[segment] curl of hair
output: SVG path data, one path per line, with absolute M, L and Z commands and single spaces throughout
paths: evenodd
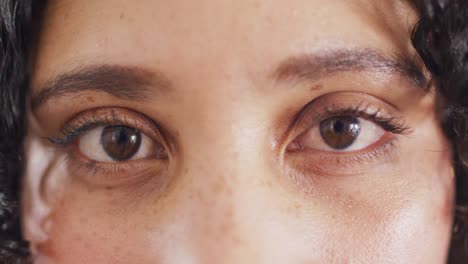
M 437 94 L 443 102 L 439 113 L 441 125 L 452 144 L 456 177 L 456 203 L 455 216 L 450 257 L 450 263 L 465 263 L 468 258 L 468 137 L 468 0 L 424 0 L 417 3 L 422 15 L 420 20 L 413 33 L 413 44 L 431 73 L 438 87 Z
M 441 125 L 452 144 L 456 171 L 456 205 L 454 232 L 450 250 L 449 263 L 454 264 L 466 263 L 468 256 L 468 113 L 468 0 L 409 0 L 416 5 L 421 15 L 421 19 L 414 29 L 412 38 L 414 46 L 437 83 L 437 95 L 444 101 L 439 111 Z M 13 264 L 30 263 L 27 242 L 23 241 L 19 222 L 19 191 L 22 163 L 22 144 L 25 134 L 25 100 L 29 82 L 29 62 L 33 50 L 35 30 L 46 0 L 0 0 L 0 263 L 9 263 Z
M 28 243 L 22 240 L 19 217 L 19 188 L 22 164 L 21 159 L 22 143 L 25 135 L 24 116 L 26 93 L 28 89 L 28 62 L 30 50 L 28 39 L 32 25 L 32 16 L 33 0 L 17 0 L 11 1 L 1 0 L 0 5 L 0 140 L 0 263 L 28 263 Z

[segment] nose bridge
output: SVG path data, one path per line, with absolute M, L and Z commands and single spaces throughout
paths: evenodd
M 245 232 L 245 223 L 242 217 L 248 209 L 248 205 L 242 202 L 242 198 L 249 188 L 249 173 L 247 168 L 243 167 L 242 152 L 235 145 L 227 146 L 213 142 L 210 148 L 211 153 L 201 153 L 185 162 L 182 177 L 188 191 L 184 202 L 191 212 L 186 224 L 190 225 L 186 234 L 193 250 L 199 258 L 201 263 L 243 263 L 239 258 L 245 257 L 250 259 L 255 258 L 248 244 L 249 234 Z
M 229 255 L 235 247 L 239 246 L 238 242 L 244 239 L 241 226 L 242 224 L 239 217 L 243 208 L 237 204 L 237 196 L 240 195 L 241 185 L 236 182 L 235 178 L 237 178 L 236 171 L 229 169 L 221 171 L 220 169 L 194 170 L 186 176 L 192 177 L 192 188 L 193 192 L 192 201 L 188 202 L 195 208 L 191 216 L 191 224 L 193 228 L 190 232 L 190 239 L 195 247 L 200 257 L 204 259 L 203 263 L 216 263 L 216 260 L 223 256 L 227 259 L 231 259 Z
M 204 100 L 203 106 L 196 111 L 189 113 L 191 120 L 184 131 L 180 132 L 181 144 L 181 160 L 179 173 L 176 177 L 180 179 L 179 183 L 184 191 L 178 194 L 183 198 L 180 203 L 191 212 L 185 224 L 190 226 L 187 230 L 186 236 L 197 256 L 203 259 L 202 263 L 242 263 L 241 258 L 256 259 L 256 254 L 249 242 L 253 234 L 247 232 L 249 224 L 243 216 L 252 214 L 249 204 L 245 203 L 245 197 L 253 190 L 252 185 L 260 178 L 266 175 L 262 161 L 262 129 L 255 128 L 252 124 L 257 117 L 247 116 L 242 112 L 246 105 L 242 98 L 231 96 L 215 97 L 193 100 Z
M 246 166 L 245 162 L 257 157 L 251 157 L 253 151 L 258 152 L 262 147 L 263 139 L 262 128 L 256 124 L 261 123 L 261 110 L 249 111 L 252 107 L 251 97 L 254 97 L 247 81 L 243 81 L 243 74 L 236 69 L 235 62 L 222 67 L 220 71 L 225 73 L 215 78 L 206 76 L 206 80 L 197 82 L 184 97 L 184 107 L 189 110 L 184 117 L 184 123 L 180 133 L 180 143 L 182 151 L 181 155 L 187 168 L 211 172 L 208 174 L 230 174 L 230 179 L 235 179 Z M 209 89 L 210 93 L 202 92 Z M 206 73 L 200 72 L 202 77 Z

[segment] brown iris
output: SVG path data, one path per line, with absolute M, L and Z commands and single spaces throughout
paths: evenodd
M 361 127 L 359 119 L 355 117 L 343 116 L 341 117 L 333 117 L 325 120 L 320 123 L 320 132 L 323 139 L 330 147 L 334 149 L 341 150 L 345 149 L 353 144 L 359 135 Z
M 116 161 L 125 161 L 131 159 L 138 151 L 141 145 L 142 139 L 141 132 L 131 128 L 123 126 L 111 126 L 104 128 L 101 137 L 101 144 L 103 148 L 110 158 Z

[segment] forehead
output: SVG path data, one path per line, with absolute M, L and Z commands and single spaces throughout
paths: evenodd
M 385 52 L 410 53 L 411 49 L 409 44 L 410 28 L 416 20 L 416 14 L 405 1 L 371 0 L 271 0 L 267 1 L 253 0 L 200 0 L 196 1 L 182 0 L 163 1 L 153 0 L 126 1 L 118 0 L 93 0 L 71 1 L 52 1 L 47 8 L 38 47 L 33 83 L 39 84 L 61 71 L 88 64 L 102 63 L 136 65 L 161 69 L 168 73 L 202 71 L 210 75 L 213 70 L 223 69 L 227 72 L 249 71 L 257 73 L 266 71 L 268 66 L 288 56 L 331 49 L 335 47 L 345 48 L 350 47 L 377 48 Z

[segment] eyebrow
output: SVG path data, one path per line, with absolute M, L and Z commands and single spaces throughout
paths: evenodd
M 31 103 L 32 110 L 47 102 L 46 101 L 73 94 L 77 94 L 84 91 L 92 91 L 105 92 L 121 99 L 142 101 L 149 96 L 150 87 L 158 87 L 158 90 L 163 91 L 169 90 L 171 85 L 169 80 L 163 75 L 159 73 L 155 73 L 141 68 L 132 66 L 108 65 L 96 65 L 94 66 L 89 66 L 61 74 L 47 82 L 40 89 L 39 93 L 32 96 Z
M 279 81 L 315 81 L 338 73 L 349 72 L 359 72 L 370 71 L 388 74 L 399 74 L 403 76 L 413 84 L 426 90 L 428 86 L 429 81 L 422 69 L 422 66 L 419 67 L 415 56 L 413 59 L 409 56 L 399 55 L 389 56 L 380 51 L 373 49 L 342 49 L 340 50 L 333 50 L 316 54 L 307 54 L 293 57 L 286 60 L 273 72 L 273 78 Z
M 390 56 L 374 49 L 341 49 L 313 54 L 307 54 L 291 57 L 280 63 L 272 75 L 278 81 L 315 81 L 337 73 L 371 71 L 389 74 L 399 74 L 405 77 L 413 84 L 426 90 L 429 82 L 421 67 L 412 59 L 408 56 Z M 162 73 L 150 71 L 139 67 L 114 65 L 93 65 L 63 73 L 48 81 L 41 88 L 39 93 L 32 96 L 31 105 L 33 111 L 47 101 L 68 95 L 75 94 L 85 91 L 105 92 L 115 97 L 127 100 L 138 101 L 144 101 L 149 95 L 152 87 L 156 87 L 163 92 L 171 90 L 171 82 Z

